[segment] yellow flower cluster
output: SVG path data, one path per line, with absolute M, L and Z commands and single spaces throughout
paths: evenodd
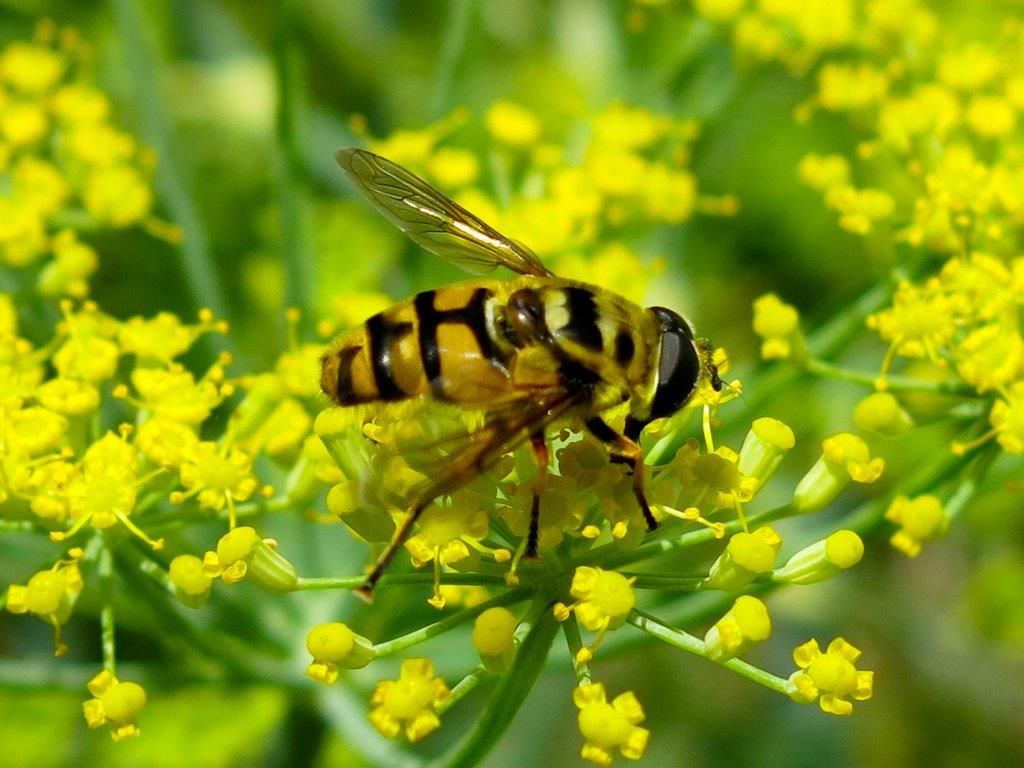
M 847 69 L 848 84 L 875 94 L 854 106 L 839 107 L 835 83 L 819 80 L 817 103 L 823 110 L 857 109 L 856 125 L 868 127 L 855 163 L 840 155 L 807 155 L 798 169 L 803 180 L 823 192 L 826 202 L 840 213 L 840 226 L 861 235 L 884 223 L 894 242 L 940 254 L 945 261 L 935 275 L 900 282 L 891 306 L 869 318 L 869 325 L 891 346 L 882 366 L 881 388 L 894 357 L 927 358 L 947 378 L 954 374 L 977 393 L 991 399 L 991 433 L 1007 453 L 1024 453 L 1024 432 L 1019 393 L 1024 377 L 1024 338 L 1021 333 L 1020 310 L 1024 302 L 1024 260 L 1021 256 L 1024 215 L 1024 166 L 1019 148 L 1021 136 L 1018 114 L 1024 107 L 1024 59 L 1020 55 L 1024 30 L 1008 24 L 1001 37 L 989 42 L 966 42 L 950 47 L 926 41 L 927 56 L 915 55 L 915 62 L 889 59 L 886 70 Z M 879 186 L 857 188 L 852 180 L 854 174 L 866 179 L 877 178 Z M 878 174 L 882 166 L 901 171 Z M 870 84 L 879 78 L 886 80 L 884 87 Z
M 321 347 L 297 341 L 297 315 L 289 315 L 290 343 L 271 371 L 232 379 L 226 354 L 198 372 L 183 362 L 201 334 L 228 330 L 206 310 L 191 324 L 168 312 L 119 321 L 91 303 L 66 300 L 51 341 L 39 347 L 22 334 L 16 301 L 0 293 L 0 523 L 44 535 L 62 551 L 6 590 L 5 608 L 53 625 L 57 655 L 68 650 L 60 638 L 84 588 L 98 591 L 104 669 L 89 681 L 83 712 L 89 727 L 108 726 L 115 741 L 135 736 L 147 694 L 139 684 L 116 677 L 112 578 L 123 567 L 188 608 L 201 609 L 215 592 L 241 582 L 275 595 L 306 589 L 358 589 L 363 577 L 301 577 L 276 541 L 247 523 L 266 512 L 304 511 L 326 495 L 326 507 L 357 537 L 374 543 L 391 539 L 410 494 L 472 438 L 480 413 L 415 415 L 396 408 L 377 418 L 353 411 L 318 411 Z M 413 568 L 432 567 L 433 573 L 388 574 L 433 589 L 428 602 L 439 611 L 461 603 L 463 611 L 378 644 L 338 621 L 319 624 L 307 634 L 308 678 L 323 684 L 466 623 L 480 664 L 452 688 L 427 658 L 405 658 L 396 678 L 376 683 L 367 717 L 381 735 L 419 741 L 440 727 L 442 715 L 487 676 L 503 676 L 497 688 L 515 688 L 526 666 L 541 669 L 534 639 L 560 622 L 571 651 L 583 758 L 599 765 L 643 756 L 650 738 L 642 705 L 631 690 L 610 698 L 588 669 L 606 638 L 626 625 L 645 628 L 640 591 L 664 583 L 673 589 L 722 593 L 730 606 L 700 639 L 663 626 L 657 635 L 718 664 L 741 669 L 770 688 L 839 715 L 871 695 L 871 676 L 853 666 L 859 652 L 838 639 L 823 654 L 812 641 L 796 650 L 797 673 L 782 679 L 736 660 L 772 635 L 768 606 L 745 590 L 780 584 L 807 585 L 836 576 L 859 561 L 865 548 L 857 533 L 842 529 L 804 547 L 779 566 L 782 537 L 747 511 L 796 443 L 788 426 L 769 418 L 755 420 L 739 451 L 715 443 L 712 430 L 719 408 L 740 394 L 740 381 L 716 390 L 704 379 L 689 407 L 645 435 L 661 449 L 655 466 L 637 465 L 632 476 L 598 441 L 566 428 L 553 437 L 550 466 L 540 469 L 525 449 L 502 456 L 465 488 L 433 500 L 404 544 Z M 402 131 L 369 143 L 372 148 L 423 174 L 507 234 L 530 243 L 564 276 L 582 278 L 638 300 L 659 269 L 627 246 L 627 230 L 683 223 L 697 211 L 731 213 L 735 201 L 700 197 L 688 160 L 697 125 L 617 102 L 586 116 L 588 137 L 572 144 L 536 113 L 502 100 L 483 115 L 491 166 L 447 139 L 468 118 L 461 110 L 422 131 Z M 70 226 L 156 226 L 150 216 L 149 163 L 134 141 L 109 126 L 106 98 L 87 84 L 74 37 L 44 28 L 37 43 L 10 46 L 0 56 L 0 173 L 10 173 L 13 195 L 0 199 L 0 262 L 20 269 L 53 252 L 37 281 L 41 293 L 83 295 L 96 258 Z M 819 11 L 793 3 L 698 0 L 696 10 L 717 22 L 735 22 L 741 50 L 762 31 L 779 44 L 758 54 L 802 69 L 826 52 L 853 43 L 878 51 L 904 28 L 876 2 L 869 5 L 866 37 L 847 2 Z M 837 434 L 824 440 L 821 455 L 771 519 L 817 512 L 852 483 L 873 483 L 884 466 L 855 435 Z M 849 229 L 866 232 L 895 215 L 893 201 L 875 190 L 851 186 L 849 165 L 822 158 L 805 161 L 804 176 L 824 192 Z M 873 66 L 822 67 L 820 107 L 851 112 L 878 108 L 895 90 L 892 74 Z M 755 325 L 768 357 L 802 358 L 807 352 L 795 309 L 770 296 L 759 303 Z M 939 355 L 955 341 L 983 356 L 990 338 L 967 344 L 973 329 L 905 331 L 906 317 L 876 319 L 898 354 Z M 893 542 L 908 552 L 944 531 L 945 516 L 927 496 L 894 504 L 887 517 L 901 528 Z M 658 576 L 629 566 L 675 548 L 720 542 L 698 577 Z M 332 324 L 350 324 L 382 306 L 383 296 L 361 293 L 348 297 Z M 214 517 L 223 534 L 200 551 L 180 532 Z M 991 411 L 1002 441 L 1013 440 L 1024 418 L 998 405 Z M 984 328 L 1020 303 L 1013 294 L 975 319 Z M 981 359 L 959 371 L 971 383 L 992 375 Z M 638 505 L 644 487 L 659 527 L 654 531 Z M 530 532 L 530 510 L 538 489 L 539 530 Z M 1020 367 L 984 388 L 1002 392 Z M 909 286 L 907 315 L 915 317 L 917 296 Z M 526 556 L 534 532 L 542 560 Z M 691 427 L 704 441 L 676 438 Z M 724 352 L 713 355 L 724 375 Z M 608 416 L 620 428 L 624 413 Z
M 755 583 L 811 584 L 834 577 L 860 562 L 865 547 L 855 532 L 843 529 L 804 547 L 779 566 L 776 561 L 783 539 L 770 525 L 748 529 L 743 509 L 770 480 L 795 442 L 792 431 L 776 419 L 756 420 L 738 453 L 724 445 L 708 451 L 695 440 L 686 441 L 668 462 L 649 470 L 647 493 L 662 524 L 658 537 L 693 536 L 693 525 L 708 527 L 712 539 L 723 537 L 731 524 L 736 531 L 694 589 L 740 594 L 733 606 L 695 645 L 707 659 L 726 664 L 769 638 L 772 624 L 765 604 L 743 592 Z M 628 563 L 643 550 L 647 525 L 637 506 L 632 478 L 608 460 L 607 451 L 593 439 L 562 431 L 540 500 L 539 543 L 543 562 L 557 562 L 558 552 L 575 551 L 576 560 L 564 594 L 550 612 L 567 626 L 577 674 L 592 662 L 609 634 L 636 620 L 637 589 L 643 578 L 597 564 L 612 554 Z M 507 584 L 523 586 L 552 578 L 523 557 L 537 470 L 530 452 L 523 450 L 500 459 L 491 470 L 465 488 L 428 506 L 417 531 L 406 543 L 414 568 L 433 563 L 434 591 L 428 602 L 439 609 L 447 606 L 440 583 L 451 570 L 464 575 L 504 573 Z M 417 487 L 432 467 L 419 452 L 425 445 L 441 456 L 452 445 L 451 430 L 467 429 L 465 421 L 421 420 L 415 410 L 403 409 L 403 419 L 384 418 L 364 423 L 348 411 L 329 409 L 320 415 L 315 427 L 346 477 L 328 496 L 328 504 L 350 528 L 386 538 L 394 532 L 393 508 L 380 497 L 380 489 Z M 451 693 L 426 660 L 406 660 L 399 679 L 377 688 L 371 720 L 384 735 L 419 739 L 437 727 Z M 616 751 L 633 760 L 642 756 L 650 734 L 639 726 L 644 712 L 631 691 L 609 702 L 602 687 L 586 678 L 574 692 L 584 742 L 582 757 L 599 765 L 609 765 Z M 850 482 L 874 483 L 884 465 L 857 436 L 840 434 L 824 440 L 821 456 L 795 488 L 787 514 L 806 514 L 825 508 Z M 486 672 L 513 675 L 520 623 L 509 609 L 494 606 L 477 615 L 471 639 Z M 340 667 L 367 663 L 366 653 L 349 658 L 355 635 L 339 624 L 317 626 L 308 639 L 313 660 L 308 675 L 323 683 L 335 682 Z M 770 678 L 777 689 L 805 702 L 822 700 L 825 711 L 843 714 L 838 697 L 850 695 L 842 683 L 833 692 L 820 662 L 799 680 L 799 690 L 786 678 Z M 719 407 L 699 398 L 689 415 Z M 368 437 L 375 444 L 372 454 L 360 456 Z M 856 697 L 867 698 L 871 691 L 858 688 Z M 373 646 L 382 654 L 390 643 Z M 584 643 L 581 630 L 593 638 Z
M 310 435 L 315 397 L 317 359 L 311 348 L 296 348 L 282 355 L 273 372 L 236 381 L 227 379 L 228 356 L 221 356 L 198 378 L 180 362 L 201 334 L 228 330 L 206 310 L 192 325 L 169 313 L 118 321 L 88 301 L 75 307 L 69 299 L 62 304 L 64 316 L 51 341 L 39 348 L 19 335 L 17 306 L 9 295 L 0 293 L 0 525 L 26 525 L 58 544 L 73 544 L 56 563 L 7 588 L 5 601 L 8 612 L 33 615 L 54 627 L 56 655 L 68 650 L 60 635 L 88 579 L 83 579 L 81 563 L 101 577 L 115 551 L 132 550 L 132 536 L 154 551 L 165 548 L 165 540 L 151 538 L 145 531 L 151 524 L 178 527 L 212 512 L 225 517 L 229 531 L 205 557 L 180 553 L 167 567 L 153 559 L 148 572 L 186 605 L 197 609 L 208 600 L 216 576 L 229 584 L 244 580 L 270 592 L 287 592 L 297 587 L 296 572 L 270 539 L 261 539 L 251 527 L 234 527 L 242 501 L 270 507 L 276 500 L 254 501 L 254 495 L 270 496 L 272 489 L 259 480 L 253 463 L 263 455 L 285 468 L 288 507 L 306 503 L 339 476 L 318 439 Z M 110 723 L 115 741 L 139 734 L 134 716 L 146 701 L 140 686 L 113 678 L 113 658 L 88 686 L 94 697 L 85 703 L 85 716 L 91 728 Z M 209 416 L 240 388 L 246 393 L 221 437 L 209 438 Z
M 109 99 L 93 84 L 86 47 L 74 32 L 42 23 L 33 42 L 13 42 L 0 52 L 0 191 L 0 264 L 26 271 L 41 295 L 82 297 L 88 293 L 88 280 L 97 267 L 97 256 L 92 247 L 78 238 L 75 229 L 124 228 L 142 225 L 161 235 L 175 237 L 175 231 L 152 218 L 152 156 L 113 123 Z
M 921 0 L 836 0 L 832 2 L 799 2 L 795 0 L 695 0 L 694 8 L 699 15 L 729 31 L 734 49 L 740 59 L 755 62 L 778 61 L 794 72 L 805 72 L 827 55 L 850 49 L 871 54 L 884 55 L 902 41 L 922 45 L 935 38 L 937 20 Z M 852 78 L 841 68 L 823 67 L 820 73 L 822 79 L 833 84 L 830 95 L 843 104 L 854 104 L 870 98 L 880 82 L 884 91 L 884 75 L 875 76 L 876 86 L 868 87 L 865 79 Z

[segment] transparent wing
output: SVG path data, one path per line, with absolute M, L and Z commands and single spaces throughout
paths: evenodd
M 367 200 L 415 242 L 432 252 L 474 273 L 483 274 L 500 265 L 518 273 L 539 276 L 553 276 L 530 249 L 504 236 L 414 174 L 385 158 L 365 150 L 349 148 L 338 150 L 335 154 L 338 164 Z
M 457 490 L 488 470 L 532 435 L 564 416 L 587 395 L 582 392 L 569 392 L 558 387 L 534 392 L 531 397 L 515 399 L 487 411 L 468 411 L 427 401 L 419 413 L 404 414 L 400 420 L 393 420 L 386 414 L 358 438 L 362 443 L 362 465 L 358 472 L 360 497 L 365 504 L 393 509 L 410 509 Z

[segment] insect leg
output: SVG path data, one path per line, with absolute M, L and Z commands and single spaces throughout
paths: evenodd
M 655 530 L 658 526 L 646 497 L 643 478 L 644 467 L 642 451 L 638 442 L 617 432 L 599 417 L 593 417 L 584 422 L 589 432 L 604 444 L 612 462 L 626 464 L 633 479 L 633 490 L 649 531 Z
M 546 483 L 549 463 L 549 453 L 543 431 L 531 434 L 531 445 L 537 466 L 537 473 L 534 482 L 529 530 L 525 557 L 530 558 L 538 557 L 539 531 L 540 501 Z
M 426 502 L 418 504 L 409 510 L 393 535 L 387 547 L 378 558 L 364 584 L 354 591 L 356 595 L 368 603 L 372 602 L 373 589 L 409 535 L 413 526 L 420 515 L 432 499 Z

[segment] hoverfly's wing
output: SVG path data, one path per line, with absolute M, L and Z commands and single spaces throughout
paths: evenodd
M 369 438 L 363 437 L 364 463 L 360 471 L 359 498 L 366 505 L 406 510 L 423 505 L 445 494 L 452 493 L 494 467 L 504 455 L 512 451 L 533 435 L 563 417 L 586 396 L 585 392 L 570 392 L 561 388 L 553 387 L 533 392 L 529 397 L 516 398 L 486 411 L 470 411 L 433 402 L 425 402 L 419 414 L 407 414 L 399 421 L 392 421 L 385 413 L 384 424 L 363 431 Z
M 365 150 L 350 148 L 335 152 L 337 163 L 368 201 L 414 241 L 428 250 L 474 273 L 483 274 L 501 265 L 520 274 L 548 277 L 553 275 L 530 249 L 504 236 L 414 174 L 385 158 Z

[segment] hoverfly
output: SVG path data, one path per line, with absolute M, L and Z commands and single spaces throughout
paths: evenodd
M 717 391 L 723 387 L 707 341 L 696 338 L 692 326 L 677 313 L 662 307 L 642 308 L 609 290 L 553 275 L 527 246 L 507 238 L 405 168 L 371 152 L 352 148 L 336 151 L 336 160 L 348 178 L 368 201 L 418 245 L 475 273 L 486 273 L 501 265 L 520 275 L 511 281 L 471 280 L 421 293 L 374 316 L 339 337 L 322 360 L 321 389 L 339 407 L 416 400 L 437 401 L 484 412 L 485 419 L 439 469 L 403 499 L 406 514 L 358 592 L 366 600 L 423 511 L 432 501 L 465 485 L 515 447 L 529 440 L 537 465 L 525 556 L 537 556 L 540 501 L 549 461 L 545 430 L 557 421 L 579 422 L 608 449 L 610 460 L 625 464 L 632 476 L 634 494 L 649 531 L 658 527 L 645 495 L 639 434 L 648 422 L 674 414 L 688 402 L 703 379 Z M 629 414 L 620 433 L 601 414 L 628 401 Z

